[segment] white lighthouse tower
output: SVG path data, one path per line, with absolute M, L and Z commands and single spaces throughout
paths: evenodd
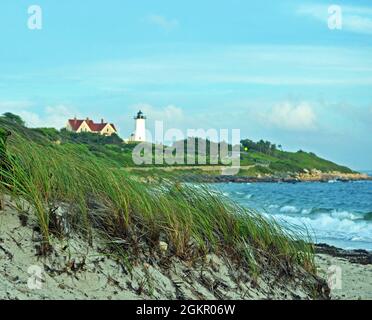
M 135 120 L 135 132 L 132 137 L 133 141 L 138 142 L 145 142 L 146 140 L 146 118 L 141 110 L 140 110 L 134 118 Z

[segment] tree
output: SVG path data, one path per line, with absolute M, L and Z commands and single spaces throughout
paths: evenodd
M 269 141 L 265 141 L 261 139 L 260 141 L 256 142 L 256 143 L 251 140 L 247 139 L 243 140 L 241 140 L 241 142 L 243 149 L 248 148 L 248 150 L 252 150 L 260 152 L 265 154 L 270 155 L 274 154 L 277 149 L 277 148 L 276 144 L 273 144 Z
M 21 117 L 10 112 L 7 112 L 3 114 L 3 117 L 12 122 L 22 126 L 25 126 L 25 122 Z
M 270 150 L 273 155 L 277 149 L 277 148 L 276 144 L 271 144 L 270 149 L 272 150 Z

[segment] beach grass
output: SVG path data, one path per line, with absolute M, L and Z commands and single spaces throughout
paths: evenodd
M 285 229 L 256 212 L 240 206 L 205 185 L 193 185 L 174 182 L 169 177 L 150 183 L 145 181 L 143 177 L 126 171 L 110 162 L 88 153 L 78 144 L 56 144 L 41 136 L 22 128 L 15 130 L 15 126 L 1 120 L 1 127 L 11 131 L 12 135 L 8 140 L 2 162 L 6 163 L 0 170 L 2 192 L 10 195 L 16 199 L 24 199 L 30 206 L 29 214 L 35 214 L 42 239 L 43 254 L 47 254 L 51 245 L 51 236 L 67 237 L 72 233 L 78 233 L 85 237 L 87 241 L 93 241 L 92 235 L 98 233 L 105 237 L 108 248 L 126 259 L 142 247 L 149 248 L 149 252 L 157 250 L 159 241 L 164 241 L 169 245 L 168 254 L 187 260 L 202 257 L 209 253 L 214 253 L 232 259 L 256 274 L 268 266 L 282 268 L 300 266 L 310 272 L 315 272 L 313 248 L 305 231 Z M 69 227 L 67 233 L 65 227 L 66 223 Z

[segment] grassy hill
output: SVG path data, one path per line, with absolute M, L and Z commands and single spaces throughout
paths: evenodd
M 303 151 L 293 152 L 289 152 L 277 150 L 272 154 L 269 155 L 258 151 L 253 150 L 250 152 L 242 154 L 241 166 L 248 166 L 252 165 L 256 166 L 248 170 L 242 170 L 241 175 L 245 175 L 270 174 L 275 175 L 289 173 L 298 173 L 306 171 L 317 170 L 324 172 L 331 172 L 335 171 L 343 173 L 354 173 L 351 169 L 347 167 L 339 165 L 328 160 L 323 159 L 310 152 L 310 153 Z
M 332 162 L 321 158 L 311 152 L 307 152 L 300 150 L 296 152 L 291 152 L 283 151 L 281 146 L 277 147 L 276 145 L 266 141 L 253 142 L 253 141 L 247 139 L 242 141 L 242 148 L 243 153 L 241 159 L 241 166 L 258 165 L 262 167 L 255 169 L 260 173 L 274 174 L 291 172 L 294 173 L 302 172 L 305 170 L 319 170 L 323 172 L 328 172 L 337 171 L 343 173 L 352 173 L 352 170 L 344 166 L 341 166 Z
M 331 172 L 335 171 L 343 173 L 353 173 L 351 169 L 321 158 L 313 153 L 304 151 L 292 152 L 283 151 L 269 142 L 262 141 L 255 143 L 249 140 L 243 140 L 241 148 L 241 165 L 240 176 L 276 175 L 284 175 L 290 173 L 300 173 L 305 171 L 318 170 L 325 172 Z M 117 136 L 105 137 L 89 133 L 76 134 L 63 130 L 59 131 L 52 128 L 39 128 L 37 129 L 30 129 L 29 131 L 44 137 L 50 141 L 68 145 L 78 145 L 82 153 L 91 154 L 99 158 L 109 161 L 114 165 L 122 167 L 135 167 L 132 158 L 132 152 L 137 144 L 126 144 Z M 209 159 L 209 149 L 211 142 L 207 141 L 207 164 Z M 185 160 L 185 164 L 176 164 L 176 166 L 185 166 L 190 167 Z M 218 174 L 218 170 L 215 172 L 209 170 L 209 174 Z M 196 168 L 199 166 L 196 160 L 196 164 L 191 166 Z

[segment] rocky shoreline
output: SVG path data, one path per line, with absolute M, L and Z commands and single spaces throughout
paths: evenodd
M 255 183 L 259 182 L 264 183 L 290 183 L 313 182 L 321 182 L 325 183 L 332 182 L 341 182 L 364 181 L 372 181 L 372 177 L 365 174 L 357 173 L 351 173 L 329 172 L 324 173 L 317 170 L 310 171 L 306 171 L 302 173 L 291 173 L 280 175 L 269 175 L 247 176 L 214 175 L 203 174 L 195 175 L 187 175 L 183 176 L 188 182 L 213 183 Z
M 355 264 L 368 265 L 372 265 L 372 252 L 370 252 L 366 250 L 346 250 L 342 249 L 326 244 L 316 244 L 315 246 L 315 250 L 317 254 L 325 254 L 333 257 L 342 258 L 349 261 L 350 262 Z

